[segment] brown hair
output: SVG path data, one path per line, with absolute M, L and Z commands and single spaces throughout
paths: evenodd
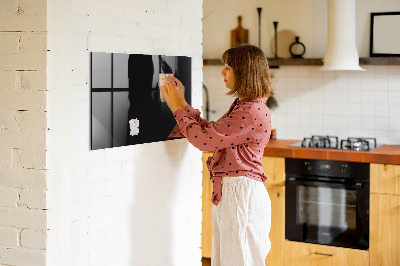
M 229 91 L 226 95 L 233 95 L 242 98 L 251 98 L 251 99 L 268 96 L 268 97 L 274 94 L 272 90 L 268 62 L 262 50 L 256 46 L 245 44 L 226 50 L 222 55 L 221 59 L 223 63 L 228 65 L 234 70 L 235 80 L 234 88 Z

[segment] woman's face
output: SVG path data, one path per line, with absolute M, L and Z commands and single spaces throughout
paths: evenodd
M 224 78 L 224 82 L 226 87 L 233 90 L 235 82 L 235 77 L 233 69 L 228 65 L 226 63 L 223 69 L 222 68 L 221 74 Z

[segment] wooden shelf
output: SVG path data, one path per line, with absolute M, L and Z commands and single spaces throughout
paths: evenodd
M 272 58 L 268 58 L 268 62 L 270 67 L 278 67 L 281 65 L 322 65 L 322 59 L 320 58 L 277 58 L 279 59 Z M 220 59 L 204 59 L 203 61 L 203 65 L 222 65 L 222 63 Z
M 360 61 L 360 65 L 400 65 L 400 57 L 368 57 L 366 58 L 360 58 L 359 63 Z
M 297 65 L 323 65 L 323 58 L 279 58 L 277 59 L 273 58 L 269 58 L 268 60 L 270 68 L 275 68 L 280 66 Z M 359 61 L 360 65 L 400 65 L 400 57 L 369 57 L 365 58 L 360 58 Z M 203 66 L 210 65 L 222 65 L 221 59 L 203 59 Z

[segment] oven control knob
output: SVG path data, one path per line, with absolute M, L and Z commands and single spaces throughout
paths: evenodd
M 307 171 L 311 171 L 312 169 L 311 162 L 307 161 L 309 162 L 305 162 L 305 166 Z
M 345 173 L 347 168 L 347 164 L 342 164 L 340 171 L 341 174 L 344 174 Z

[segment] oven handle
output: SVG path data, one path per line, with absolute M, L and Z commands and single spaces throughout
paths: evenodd
M 357 189 L 361 189 L 363 187 L 363 183 L 361 182 L 352 183 L 342 182 L 338 182 L 326 181 L 326 182 L 318 180 L 314 181 L 305 180 L 301 178 L 292 177 L 288 177 L 287 180 L 288 181 L 292 181 L 306 185 L 314 185 L 314 186 L 319 184 L 326 185 L 330 185 L 330 184 L 343 186 L 349 188 Z

